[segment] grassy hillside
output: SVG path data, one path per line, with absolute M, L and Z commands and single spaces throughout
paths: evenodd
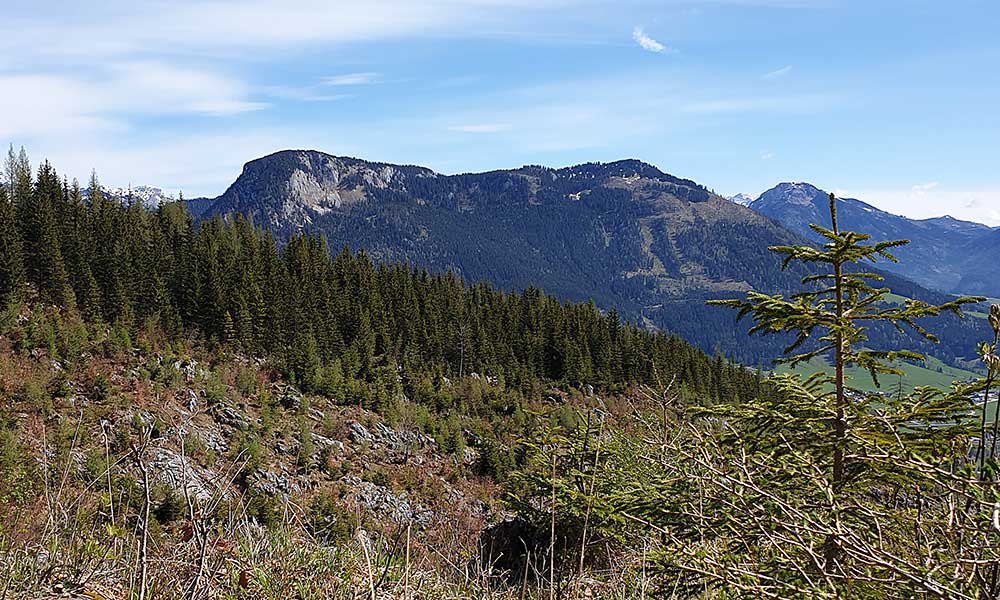
M 941 389 L 949 389 L 953 381 L 963 381 L 980 377 L 978 373 L 949 366 L 931 356 L 921 365 L 904 362 L 898 362 L 895 366 L 905 372 L 902 378 L 889 376 L 880 379 L 880 387 L 876 387 L 869 373 L 857 368 L 848 369 L 847 374 L 851 386 L 866 391 L 873 392 L 896 393 L 901 385 L 905 394 L 917 387 L 929 386 Z M 785 365 L 779 365 L 775 370 L 779 373 L 787 373 L 794 372 L 804 376 L 819 372 L 832 373 L 832 368 L 824 358 L 816 358 L 806 364 L 798 365 L 794 370 Z

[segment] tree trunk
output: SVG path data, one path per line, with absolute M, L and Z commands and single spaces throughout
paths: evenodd
M 846 425 L 845 416 L 846 410 L 845 377 L 845 342 L 841 322 L 844 316 L 842 263 L 838 260 L 834 264 L 834 275 L 837 328 L 835 332 L 835 401 L 834 442 L 832 476 L 833 499 L 831 508 L 834 529 L 839 532 L 839 517 L 836 513 L 836 506 L 844 478 L 844 442 L 846 438 Z M 825 569 L 829 572 L 834 572 L 839 558 L 839 544 L 838 533 L 832 533 L 826 541 L 825 548 Z M 836 211 L 836 197 L 830 193 L 830 210 L 833 232 L 839 235 Z

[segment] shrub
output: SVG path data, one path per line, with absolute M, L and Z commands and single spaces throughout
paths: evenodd
M 156 486 L 151 491 L 151 495 L 154 507 L 152 513 L 156 520 L 161 524 L 169 524 L 176 520 L 184 514 L 185 506 L 185 501 L 181 494 L 172 488 L 164 486 Z
M 250 496 L 246 506 L 246 513 L 261 525 L 272 530 L 283 523 L 283 502 L 280 497 L 261 494 Z
M 350 539 L 357 528 L 358 524 L 355 515 L 338 504 L 333 495 L 328 493 L 324 493 L 315 497 L 310 504 L 306 524 L 307 529 L 312 535 L 325 542 L 334 545 L 342 543 Z
M 251 367 L 243 366 L 238 369 L 235 378 L 235 385 L 240 394 L 245 397 L 253 395 L 257 392 L 259 385 L 259 381 L 257 371 Z
M 29 458 L 25 448 L 20 441 L 15 430 L 4 427 L 0 429 L 0 510 L 5 507 L 12 508 L 25 505 L 37 495 L 38 474 L 33 466 L 35 462 Z

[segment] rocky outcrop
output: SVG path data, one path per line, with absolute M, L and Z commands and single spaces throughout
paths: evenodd
M 467 446 L 458 456 L 441 453 L 436 440 L 418 430 L 391 427 L 372 413 L 322 397 L 304 395 L 296 386 L 284 382 L 271 384 L 265 391 L 244 396 L 231 386 L 224 390 L 215 383 L 206 391 L 207 381 L 226 380 L 194 360 L 152 359 L 180 373 L 179 383 L 163 397 L 163 405 L 145 404 L 105 416 L 96 426 L 97 439 L 122 440 L 117 452 L 128 457 L 121 466 L 141 485 L 143 467 L 148 470 L 155 509 L 188 496 L 201 508 L 224 499 L 252 504 L 257 497 L 280 502 L 293 501 L 307 508 L 312 498 L 325 493 L 372 524 L 405 525 L 428 529 L 441 520 L 461 519 L 468 523 L 482 523 L 490 512 L 483 501 L 481 483 L 453 479 L 457 468 L 471 475 L 480 459 L 478 450 Z M 73 455 L 76 470 L 84 471 L 86 455 L 78 450 Z M 123 386 L 130 383 L 129 367 L 116 371 Z M 133 455 L 146 439 L 141 462 Z M 309 455 L 303 456 L 302 439 L 308 439 Z M 466 431 L 466 438 L 475 445 L 476 435 Z M 265 419 L 263 409 L 277 412 Z
M 213 483 L 213 474 L 207 470 L 194 464 L 190 458 L 183 457 L 176 451 L 163 447 L 154 447 L 149 450 L 147 465 L 150 472 L 151 485 L 163 485 L 182 494 L 185 488 L 193 500 L 202 505 L 209 503 L 219 495 L 226 496 L 229 492 L 224 488 Z
M 251 422 L 245 411 L 234 405 L 229 403 L 220 403 L 213 406 L 210 410 L 216 421 L 223 425 L 243 430 L 249 429 Z
M 252 493 L 259 494 L 269 497 L 286 497 L 290 494 L 297 494 L 302 492 L 302 486 L 296 481 L 295 477 L 286 472 L 276 472 L 272 470 L 264 469 L 253 471 L 247 478 L 248 488 Z
M 382 516 L 395 524 L 401 525 L 409 523 L 422 527 L 426 527 L 432 522 L 433 512 L 421 505 L 412 501 L 406 492 L 395 493 L 387 487 L 363 480 L 353 475 L 348 475 L 341 479 L 340 483 L 348 490 L 347 495 L 348 501 L 355 503 L 367 510 Z
M 419 432 L 410 430 L 395 430 L 380 422 L 369 429 L 357 421 L 351 421 L 348 426 L 349 438 L 355 445 L 371 449 L 379 452 L 387 462 L 394 464 L 402 464 L 407 463 L 422 464 L 427 453 L 434 453 L 437 449 L 437 444 L 433 438 Z

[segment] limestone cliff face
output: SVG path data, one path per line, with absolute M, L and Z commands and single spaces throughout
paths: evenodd
M 372 191 L 391 189 L 405 192 L 407 179 L 411 177 L 435 177 L 435 173 L 427 169 L 412 167 L 402 167 L 328 155 L 317 151 L 289 150 L 276 153 L 247 163 L 239 177 L 222 196 L 214 200 L 206 215 L 236 212 L 252 216 L 256 223 L 281 231 L 293 231 L 302 229 L 314 222 L 317 217 L 372 198 Z

